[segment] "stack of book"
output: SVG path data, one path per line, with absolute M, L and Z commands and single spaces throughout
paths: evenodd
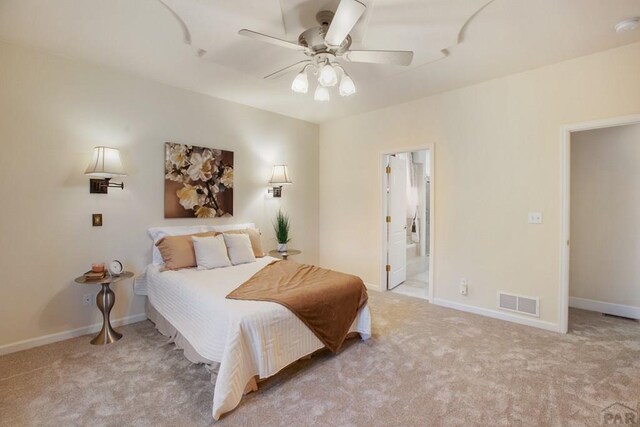
M 97 272 L 89 271 L 84 274 L 85 279 L 88 280 L 101 280 L 106 277 L 106 273 L 104 271 L 100 272 Z

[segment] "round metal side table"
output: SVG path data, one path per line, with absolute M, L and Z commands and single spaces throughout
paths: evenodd
M 115 302 L 115 293 L 110 289 L 110 285 L 125 279 L 133 277 L 133 272 L 124 272 L 117 276 L 111 276 L 107 273 L 105 278 L 98 280 L 87 280 L 85 276 L 81 276 L 75 279 L 76 283 L 84 285 L 101 285 L 102 287 L 96 298 L 96 303 L 103 315 L 103 325 L 101 331 L 89 342 L 94 345 L 104 345 L 112 343 L 122 338 L 122 334 L 113 329 L 110 323 L 110 313 Z
M 276 250 L 270 250 L 269 255 L 273 257 L 278 258 L 285 260 L 287 260 L 289 256 L 298 255 L 302 253 L 302 251 L 301 250 L 293 249 L 288 249 L 287 251 L 283 252 L 279 252 Z

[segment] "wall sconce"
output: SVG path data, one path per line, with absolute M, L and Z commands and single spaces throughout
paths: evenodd
M 84 174 L 101 178 L 99 179 L 90 179 L 90 193 L 107 194 L 109 188 L 124 188 L 124 183 L 113 183 L 109 181 L 115 176 L 126 176 L 121 161 L 118 149 L 101 146 L 94 147 L 93 157 Z
M 280 198 L 282 193 L 282 186 L 285 185 L 292 184 L 292 182 L 289 178 L 287 167 L 286 165 L 274 165 L 273 168 L 272 176 L 269 182 L 272 188 L 267 189 L 269 194 L 271 194 L 275 198 Z

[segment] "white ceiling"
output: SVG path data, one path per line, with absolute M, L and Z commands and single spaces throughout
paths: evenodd
M 288 88 L 297 70 L 275 80 L 263 80 L 262 76 L 307 58 L 301 53 L 265 44 L 237 35 L 238 30 L 246 28 L 292 41 L 305 29 L 316 25 L 315 13 L 320 10 L 335 10 L 339 0 L 0 0 L 0 38 L 62 55 L 107 65 L 176 86 L 313 122 L 320 122 L 404 102 L 431 94 L 639 41 L 640 30 L 623 34 L 616 34 L 612 27 L 622 19 L 640 15 L 640 0 L 364 0 L 368 9 L 352 32 L 353 49 L 415 50 L 414 63 L 408 67 L 343 62 L 359 89 L 356 95 L 344 99 L 333 92 L 330 103 L 315 103 L 312 94 L 295 94 Z M 446 48 L 450 56 L 442 55 Z

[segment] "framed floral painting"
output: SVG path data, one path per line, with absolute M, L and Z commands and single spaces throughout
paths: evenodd
M 165 143 L 165 218 L 209 218 L 233 215 L 233 198 L 234 152 L 174 143 Z

